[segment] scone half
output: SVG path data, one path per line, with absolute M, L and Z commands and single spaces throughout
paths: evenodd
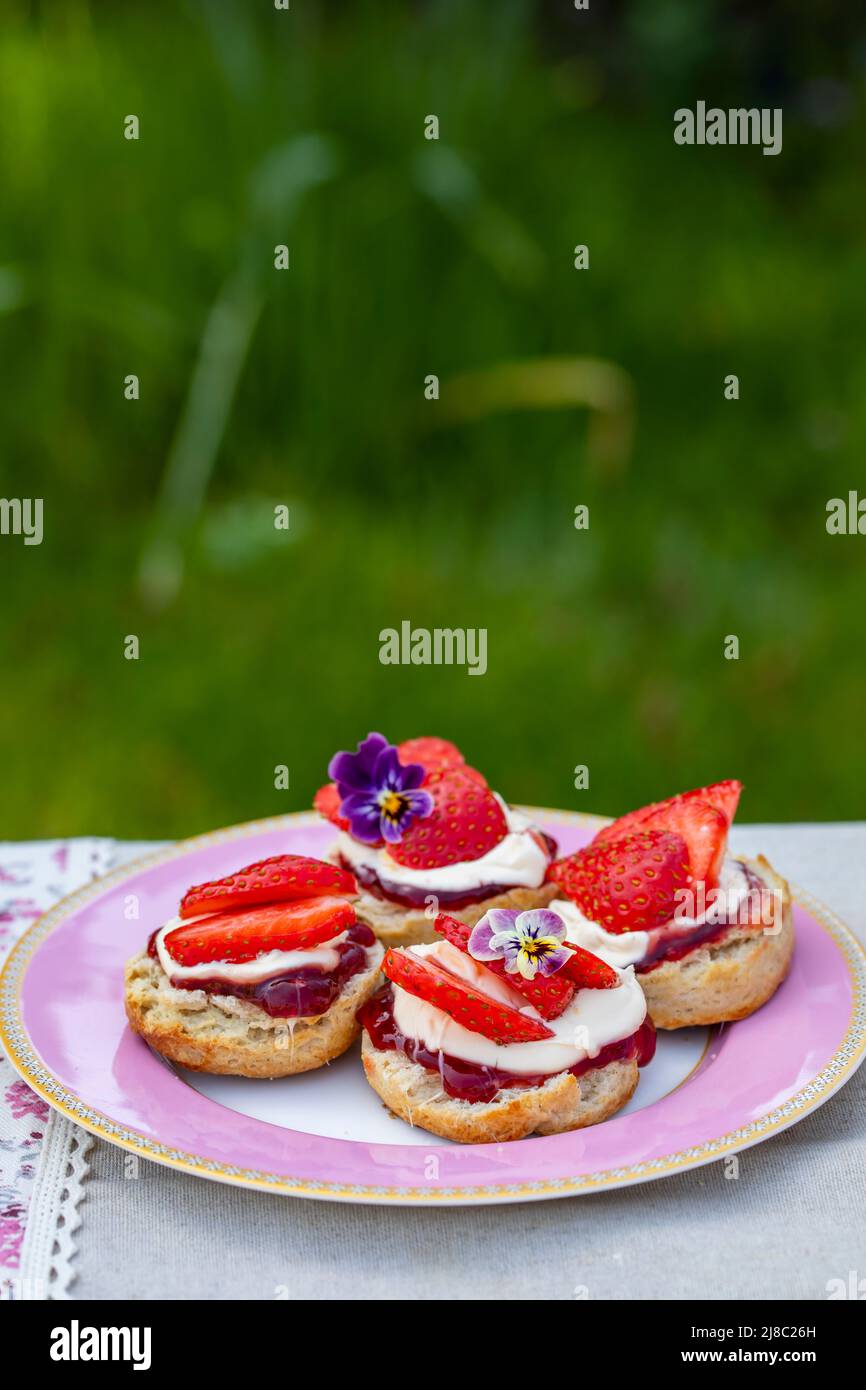
M 794 947 L 794 930 L 789 886 L 762 855 L 755 859 L 742 861 L 775 896 L 777 917 L 771 929 L 734 925 L 718 941 L 702 944 L 678 960 L 666 961 L 638 975 L 654 1026 L 666 1030 L 736 1021 L 748 1017 L 770 999 L 788 974 Z
M 539 1086 L 503 1089 L 491 1103 L 479 1103 L 453 1098 L 445 1093 L 438 1075 L 396 1051 L 377 1049 L 365 1032 L 362 1042 L 362 1060 L 369 1083 L 394 1115 L 437 1136 L 463 1144 L 504 1142 L 536 1135 L 551 1135 L 600 1123 L 618 1111 L 628 1101 L 638 1084 L 638 1063 L 634 1060 L 613 1061 L 584 1073 L 579 1079 L 569 1072 L 557 1073 Z
M 201 990 L 175 989 L 157 960 L 144 952 L 128 961 L 125 973 L 125 1009 L 131 1028 L 157 1052 L 185 1068 L 212 1073 L 274 1079 L 315 1069 L 335 1059 L 348 1049 L 360 1032 L 355 1012 L 372 996 L 380 982 L 379 969 L 384 951 L 378 942 L 367 948 L 367 966 L 350 977 L 325 1013 L 315 1018 L 273 1017 L 252 1002 L 229 995 L 210 995 Z

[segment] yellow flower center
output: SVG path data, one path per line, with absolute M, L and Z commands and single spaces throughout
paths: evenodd
M 399 815 L 403 805 L 403 799 L 399 793 L 392 791 L 383 794 L 380 803 L 380 807 L 384 815 L 388 817 L 395 818 Z

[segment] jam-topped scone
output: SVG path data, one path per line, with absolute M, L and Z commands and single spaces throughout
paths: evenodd
M 653 1057 L 656 1033 L 648 1018 L 645 997 L 632 969 L 617 970 L 568 940 L 564 919 L 549 909 L 489 909 L 474 927 L 442 913 L 434 923 L 438 941 L 386 952 L 382 970 L 390 982 L 361 1009 L 363 1065 L 371 1086 L 395 1115 L 438 1136 L 464 1143 L 502 1142 L 535 1134 L 550 1135 L 595 1124 L 614 1114 L 628 1101 L 638 1082 L 638 1068 Z
M 313 801 L 317 810 L 338 827 L 339 835 L 328 856 L 356 876 L 361 890 L 358 909 L 386 945 L 405 945 L 434 940 L 433 922 L 439 909 L 471 925 L 491 907 L 526 909 L 546 904 L 556 893 L 555 885 L 545 880 L 556 849 L 555 843 L 490 789 L 481 773 L 468 765 L 455 745 L 441 738 L 422 737 L 391 746 L 381 734 L 371 733 L 354 752 L 340 752 L 328 764 L 332 782 L 321 788 Z
M 151 934 L 147 950 L 126 963 L 125 1000 L 128 1022 L 157 1052 L 189 1069 L 251 1077 L 281 1077 L 317 1068 L 342 1054 L 359 1034 L 356 1012 L 377 988 L 383 951 L 369 925 L 360 919 L 353 902 L 358 888 L 350 872 L 306 856 L 286 854 L 255 863 L 222 880 L 190 888 L 180 904 L 179 915 Z
M 564 896 L 551 903 L 568 924 L 569 936 L 613 965 L 633 965 L 643 987 L 655 1026 L 668 1029 L 733 1021 L 749 1016 L 772 996 L 789 971 L 794 939 L 789 888 L 764 858 L 735 858 L 727 853 L 727 840 L 742 788 L 738 781 L 726 781 L 679 795 L 634 811 L 604 827 L 588 847 L 554 863 L 549 874 Z

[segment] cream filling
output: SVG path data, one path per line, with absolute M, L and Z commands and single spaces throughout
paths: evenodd
M 577 905 L 566 899 L 557 899 L 548 904 L 548 909 L 557 913 L 566 925 L 567 939 L 590 951 L 610 965 L 619 968 L 639 963 L 647 953 L 650 940 L 650 932 L 633 931 L 616 934 L 607 932 L 604 928 L 584 916 Z
M 662 941 L 687 937 L 699 927 L 729 918 L 736 919 L 737 911 L 749 894 L 749 881 L 744 867 L 740 861 L 726 856 L 719 877 L 718 893 L 708 894 L 704 910 L 691 915 L 678 912 L 671 921 L 650 931 L 611 933 L 586 917 L 573 902 L 559 898 L 550 903 L 550 910 L 557 912 L 565 922 L 568 939 L 589 950 L 614 967 L 639 964 Z M 694 907 L 702 907 L 700 900 L 696 898 Z
M 337 967 L 341 958 L 337 947 L 347 939 L 347 931 L 343 931 L 330 940 L 315 947 L 303 950 L 283 951 L 275 950 L 263 953 L 251 961 L 243 962 L 216 961 L 184 966 L 174 961 L 164 943 L 165 935 L 182 925 L 189 925 L 203 918 L 181 919 L 177 917 L 168 922 L 158 933 L 155 944 L 158 959 L 167 976 L 183 980 L 211 979 L 240 984 L 254 984 L 291 971 L 303 968 L 315 968 L 325 972 L 333 972 Z
M 395 986 L 393 1011 L 396 1025 L 407 1038 L 415 1039 L 432 1051 L 441 1051 L 465 1061 L 521 1075 L 545 1075 L 558 1073 L 585 1059 L 595 1057 L 607 1045 L 635 1034 L 646 1017 L 646 1002 L 640 985 L 631 967 L 621 972 L 619 987 L 605 990 L 578 989 L 571 1003 L 558 1018 L 544 1021 L 554 1036 L 544 1040 L 523 1043 L 499 1044 L 462 1026 L 437 1007 Z M 493 998 L 517 1008 L 523 1014 L 538 1019 L 537 1010 L 521 995 L 471 957 L 445 941 L 410 948 L 412 954 L 432 960 Z
M 486 854 L 474 860 L 455 863 L 432 869 L 414 870 L 398 863 L 386 850 L 362 844 L 342 830 L 330 852 L 331 859 L 338 855 L 354 870 L 372 869 L 384 883 L 436 892 L 467 892 L 490 885 L 537 888 L 543 883 L 550 859 L 546 850 L 530 832 L 532 823 L 529 817 L 506 806 L 499 797 L 510 832 Z

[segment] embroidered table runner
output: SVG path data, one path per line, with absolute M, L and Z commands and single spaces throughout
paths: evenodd
M 65 1298 L 72 1277 L 71 1260 L 89 1137 L 64 1117 L 53 1111 L 19 1078 L 0 1047 L 0 1299 Z M 109 869 L 114 842 L 108 839 L 73 839 L 23 844 L 0 843 L 0 966 L 24 930 L 59 900 Z M 30 1254 L 27 1264 L 32 1273 L 22 1273 L 22 1254 L 26 1238 Z

